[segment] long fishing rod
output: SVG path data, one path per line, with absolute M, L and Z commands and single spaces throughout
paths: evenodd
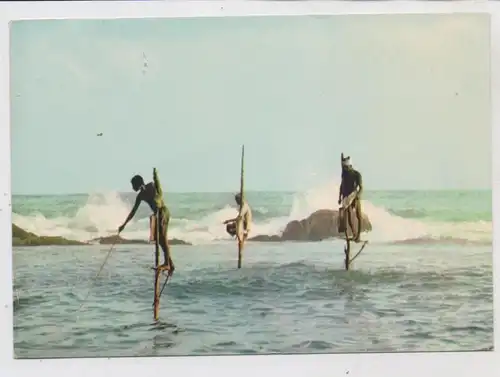
M 116 239 L 111 246 L 101 266 L 93 280 L 85 297 L 82 303 L 77 311 L 77 314 L 81 310 L 89 296 L 93 287 L 94 287 L 97 280 L 112 252 L 116 244 L 118 239 Z M 118 233 L 117 236 L 118 238 Z

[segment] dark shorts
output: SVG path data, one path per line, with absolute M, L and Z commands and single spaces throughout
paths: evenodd
M 236 235 L 236 223 L 232 222 L 226 225 L 226 230 L 229 235 L 234 236 Z
M 232 222 L 226 225 L 226 229 L 227 233 L 234 237 L 235 235 L 236 237 L 236 222 Z M 247 228 L 247 224 L 245 222 L 244 225 L 243 223 L 245 230 Z

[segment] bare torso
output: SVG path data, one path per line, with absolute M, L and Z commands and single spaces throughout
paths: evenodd
M 149 182 L 151 183 L 146 184 L 142 190 L 139 193 L 137 197 L 138 200 L 146 202 L 154 213 L 156 213 L 158 209 L 157 206 L 155 199 L 156 197 L 156 189 L 153 182 Z

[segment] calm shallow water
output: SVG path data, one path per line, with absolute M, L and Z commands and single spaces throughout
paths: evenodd
M 120 246 L 113 253 L 80 313 L 76 313 L 109 248 L 104 246 L 14 248 L 14 343 L 16 358 L 105 356 L 148 356 L 198 354 L 297 353 L 385 351 L 444 351 L 485 349 L 493 345 L 492 246 L 436 245 L 397 245 L 369 244 L 350 272 L 343 271 L 342 243 L 329 241 L 320 243 L 247 244 L 242 269 L 237 271 L 235 244 L 223 243 L 201 246 L 179 246 L 172 248 L 177 268 L 175 276 L 168 284 L 162 297 L 159 324 L 153 324 L 152 312 L 153 288 L 153 246 Z

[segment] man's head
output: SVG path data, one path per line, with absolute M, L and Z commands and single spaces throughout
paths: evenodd
M 241 194 L 239 193 L 238 192 L 235 196 L 235 200 L 238 205 L 241 205 L 242 201 Z
M 134 191 L 139 191 L 144 184 L 144 181 L 141 175 L 135 175 L 131 180 L 131 184 Z
M 350 156 L 346 156 L 348 157 L 342 157 L 342 168 L 346 170 L 348 170 L 352 169 L 352 162 Z

